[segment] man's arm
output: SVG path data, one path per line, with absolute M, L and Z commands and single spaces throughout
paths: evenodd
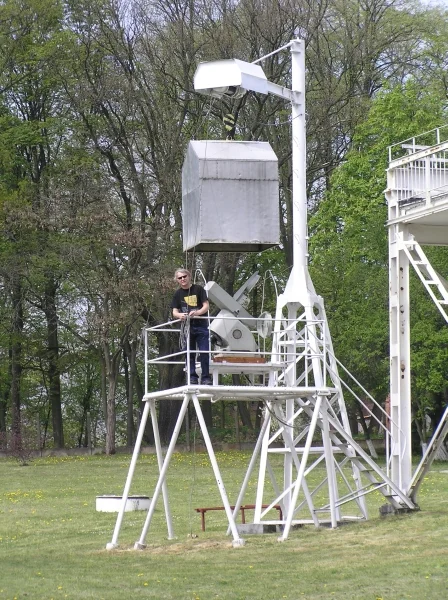
M 182 320 L 186 318 L 186 315 L 182 312 L 181 308 L 181 304 L 180 300 L 178 296 L 178 291 L 174 294 L 171 305 L 173 317 L 175 319 L 180 319 Z
M 174 319 L 186 320 L 187 316 L 192 317 L 203 316 L 208 312 L 209 308 L 209 303 L 207 300 L 200 309 L 193 310 L 188 313 L 184 313 L 175 308 L 172 309 Z
M 179 319 L 183 320 L 186 319 L 187 315 L 176 308 L 173 308 L 172 310 L 173 316 L 175 319 Z
M 209 301 L 205 300 L 201 308 L 191 311 L 189 314 L 190 317 L 196 316 L 204 316 L 209 310 Z M 173 309 L 173 313 L 174 315 L 174 311 Z

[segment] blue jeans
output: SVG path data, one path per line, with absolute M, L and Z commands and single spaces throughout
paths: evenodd
M 208 353 L 210 349 L 209 340 L 209 329 L 203 325 L 196 325 L 190 324 L 190 377 L 198 377 L 195 369 L 196 355 L 196 348 L 199 350 L 202 375 L 202 379 L 210 377 L 209 366 L 209 355 Z

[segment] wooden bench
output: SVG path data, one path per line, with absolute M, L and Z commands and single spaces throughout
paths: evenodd
M 202 531 L 205 531 L 205 513 L 209 511 L 222 511 L 226 509 L 222 506 L 220 507 L 212 507 L 196 508 L 195 511 L 201 514 L 201 527 Z M 245 511 L 255 509 L 255 505 L 246 504 L 241 506 L 239 510 L 241 511 L 241 519 L 243 524 L 246 524 L 245 517 Z M 275 505 L 271 508 L 277 509 L 279 513 L 279 520 L 282 520 L 282 510 L 280 505 Z M 263 509 L 270 507 L 266 504 L 267 505 L 261 505 Z M 235 508 L 235 506 L 230 506 L 232 512 Z

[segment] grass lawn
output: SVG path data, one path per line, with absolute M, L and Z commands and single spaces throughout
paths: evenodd
M 234 548 L 226 534 L 225 512 L 207 513 L 205 532 L 201 532 L 200 519 L 194 507 L 222 505 L 207 454 L 174 454 L 169 473 L 168 486 L 176 539 L 168 542 L 162 500 L 158 504 L 147 538 L 148 547 L 141 551 L 133 551 L 133 543 L 139 539 L 146 512 L 125 513 L 117 551 L 106 551 L 105 546 L 112 538 L 117 514 L 96 512 L 95 501 L 97 495 L 122 493 L 130 459 L 130 455 L 80 457 L 36 458 L 29 466 L 23 467 L 13 460 L 0 459 L 0 600 L 64 600 L 127 600 L 135 598 L 194 600 L 303 600 L 331 599 L 344 600 L 440 600 L 448 597 L 448 464 L 436 464 L 424 483 L 418 499 L 422 511 L 380 519 L 378 509 L 385 499 L 377 493 L 369 494 L 370 521 L 346 525 L 334 530 L 309 526 L 293 531 L 285 543 L 277 542 L 278 534 L 248 536 L 245 547 Z M 234 503 L 250 453 L 233 451 L 216 454 L 230 499 Z M 141 455 L 130 494 L 151 495 L 157 478 L 157 464 L 155 455 Z

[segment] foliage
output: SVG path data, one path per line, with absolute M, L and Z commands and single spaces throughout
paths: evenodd
M 3 433 L 0 433 L 0 448 L 6 449 L 6 455 L 15 458 L 20 466 L 27 466 L 33 459 L 35 455 L 36 449 L 39 445 L 39 440 L 35 439 L 29 430 L 25 434 L 12 432 L 9 440 L 3 439 L 7 436 Z
M 375 191 L 383 179 L 379 156 L 387 144 L 409 135 L 411 114 L 415 134 L 443 117 L 436 101 L 413 104 L 410 95 L 402 124 L 394 116 L 399 97 L 390 92 L 390 100 L 357 138 L 353 138 L 379 90 L 413 78 L 438 98 L 445 94 L 447 14 L 414 1 L 332 2 L 285 0 L 278 2 L 243 0 L 231 3 L 196 0 L 189 2 L 99 0 L 93 3 L 82 0 L 5 0 L 0 6 L 0 221 L 3 234 L 0 241 L 0 398 L 0 432 L 40 415 L 46 429 L 45 445 L 85 444 L 85 415 L 90 411 L 99 437 L 105 434 L 108 452 L 114 452 L 117 439 L 132 444 L 143 391 L 143 368 L 136 351 L 143 325 L 168 320 L 173 270 L 182 263 L 233 292 L 257 269 L 263 277 L 249 298 L 249 308 L 256 317 L 262 309 L 272 312 L 291 265 L 292 229 L 290 110 L 279 98 L 251 95 L 219 102 L 200 97 L 191 89 L 195 68 L 199 61 L 234 56 L 251 61 L 268 54 L 262 64 L 269 80 L 284 86 L 291 83 L 289 52 L 272 53 L 302 31 L 307 46 L 307 134 L 308 188 L 311 208 L 317 210 L 333 174 L 351 146 L 360 144 L 358 162 L 351 156 L 352 196 L 363 193 L 377 213 L 365 218 L 362 235 L 355 230 L 366 209 L 362 200 L 355 202 L 356 211 L 343 210 L 344 202 L 337 197 L 338 173 L 331 184 L 344 214 L 344 239 L 353 238 L 349 249 L 338 243 L 338 235 L 315 236 L 315 249 L 333 239 L 333 273 L 356 291 L 355 281 L 362 281 L 370 301 L 355 325 L 364 341 L 353 348 L 349 362 L 376 367 L 370 383 L 384 392 L 384 315 L 374 305 L 386 310 L 382 296 L 384 253 L 369 250 L 361 235 L 382 238 L 382 206 Z M 280 179 L 281 247 L 259 255 L 182 253 L 181 168 L 189 139 L 226 137 L 222 115 L 234 114 L 236 140 L 269 140 L 279 159 Z M 326 275 L 317 282 L 334 314 L 334 336 L 338 346 L 347 348 L 356 340 L 347 336 L 343 323 L 365 292 L 351 297 Z M 151 385 L 175 387 L 180 377 L 176 370 L 162 367 Z M 169 433 L 177 414 L 175 405 L 160 416 L 162 433 Z M 155 353 L 171 351 L 162 335 L 154 341 Z M 378 135 L 383 110 L 390 127 Z M 316 215 L 325 222 L 326 199 Z M 351 264 L 350 273 L 339 273 L 343 263 Z M 375 181 L 365 176 L 374 166 Z M 354 250 L 355 239 L 367 248 Z M 314 264 L 318 267 L 320 253 L 315 251 Z M 370 263 L 372 279 L 363 267 Z
M 388 391 L 389 352 L 388 347 L 388 299 L 387 212 L 383 191 L 386 186 L 385 171 L 388 159 L 387 148 L 391 143 L 430 129 L 443 120 L 446 99 L 433 89 L 421 89 L 417 82 L 410 80 L 406 84 L 380 93 L 374 102 L 365 123 L 357 129 L 352 150 L 348 154 L 345 162 L 333 175 L 329 191 L 311 219 L 312 274 L 317 288 L 326 300 L 328 316 L 338 357 L 370 391 L 384 399 Z M 413 357 L 412 366 L 418 397 L 415 401 L 421 403 L 426 392 L 443 392 L 447 382 L 446 365 L 446 327 L 441 327 L 441 319 L 416 277 L 412 281 L 411 301 L 414 306 L 411 336 Z M 431 252 L 446 272 L 447 250 L 438 248 Z

